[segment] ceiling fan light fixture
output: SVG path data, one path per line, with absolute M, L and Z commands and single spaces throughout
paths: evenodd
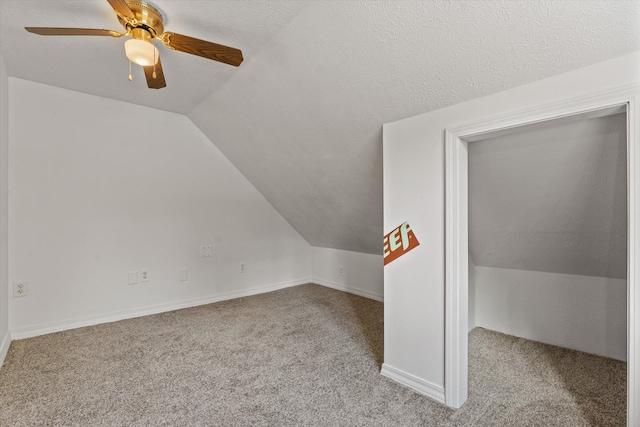
M 153 42 L 156 38 L 168 49 L 197 56 L 238 67 L 243 61 L 242 50 L 172 32 L 164 32 L 164 17 L 157 7 L 145 0 L 107 0 L 125 31 L 124 33 L 112 30 L 88 28 L 32 27 L 24 27 L 28 32 L 44 36 L 94 36 L 123 37 L 132 36 L 124 44 L 126 57 L 130 60 L 129 67 L 130 71 L 132 61 L 143 67 L 148 87 L 152 89 L 160 89 L 166 86 L 159 53 Z
M 143 66 L 147 66 L 154 65 L 157 61 L 159 57 L 159 51 L 151 42 L 138 39 L 130 39 L 125 42 L 125 52 L 128 59 L 137 64 Z

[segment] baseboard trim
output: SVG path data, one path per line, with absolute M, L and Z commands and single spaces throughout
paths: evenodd
M 444 388 L 436 385 L 430 382 L 383 363 L 381 371 L 381 375 L 391 379 L 419 393 L 435 400 L 441 403 L 445 404 L 445 395 Z
M 0 344 L 0 366 L 1 368 L 3 364 L 6 357 L 12 340 L 11 338 L 11 334 L 8 330 L 6 334 L 2 339 L 2 341 Z
M 228 292 L 197 298 L 170 303 L 119 311 L 92 316 L 49 323 L 14 329 L 10 330 L 10 335 L 13 340 L 17 340 L 94 325 L 150 315 L 229 300 L 249 296 L 265 293 L 313 282 L 311 278 L 305 278 L 264 286 L 256 287 L 234 292 Z
M 357 295 L 382 302 L 384 301 L 384 295 L 360 289 L 350 286 L 322 279 L 317 278 L 313 278 L 312 282 L 316 284 L 338 290 Z

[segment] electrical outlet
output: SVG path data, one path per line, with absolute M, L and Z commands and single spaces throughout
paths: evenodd
M 345 267 L 341 266 L 339 268 L 339 274 L 340 276 L 344 276 L 344 268 Z
M 180 272 L 180 281 L 187 281 L 188 279 L 188 270 L 186 269 L 181 269 Z
M 239 272 L 241 273 L 245 273 L 246 271 L 246 264 L 245 262 L 241 262 L 239 265 Z
M 129 285 L 133 285 L 138 284 L 138 271 L 131 271 L 129 272 L 128 273 L 128 283 Z
M 212 245 L 202 245 L 200 249 L 200 256 L 201 258 L 208 257 L 212 257 Z
M 140 270 L 141 275 L 140 280 L 142 282 L 148 282 L 149 280 L 149 269 L 147 268 L 145 268 Z
M 28 295 L 28 283 L 26 282 L 14 282 L 13 297 L 15 298 L 20 297 L 24 297 Z

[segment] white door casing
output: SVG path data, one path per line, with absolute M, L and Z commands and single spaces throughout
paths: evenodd
M 627 240 L 628 250 L 627 273 L 627 357 L 628 363 L 627 426 L 640 426 L 640 375 L 636 374 L 640 354 L 635 347 L 640 341 L 640 308 L 640 296 L 638 292 L 637 275 L 640 270 L 640 255 L 636 249 L 640 247 L 640 235 L 637 231 L 637 216 L 640 212 L 640 197 L 636 196 L 640 188 L 640 175 L 637 170 L 640 163 L 640 150 L 636 150 L 638 143 L 636 129 L 640 121 L 637 104 L 640 93 L 640 87 L 635 86 L 618 88 L 579 99 L 573 99 L 539 108 L 527 110 L 492 120 L 453 129 L 447 129 L 445 133 L 445 165 L 446 171 L 445 208 L 445 401 L 448 407 L 459 408 L 466 401 L 468 390 L 468 157 L 467 147 L 469 143 L 509 133 L 526 126 L 534 128 L 544 126 L 550 121 L 569 121 L 599 117 L 626 111 L 627 123 L 627 195 L 628 209 Z

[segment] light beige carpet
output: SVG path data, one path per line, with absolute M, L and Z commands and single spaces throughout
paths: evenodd
M 475 328 L 470 335 L 470 400 L 455 412 L 379 375 L 383 352 L 383 307 L 381 303 L 311 284 L 266 294 L 162 314 L 84 328 L 13 342 L 0 373 L 0 425 L 5 426 L 566 426 L 623 426 L 625 418 L 626 364 Z

